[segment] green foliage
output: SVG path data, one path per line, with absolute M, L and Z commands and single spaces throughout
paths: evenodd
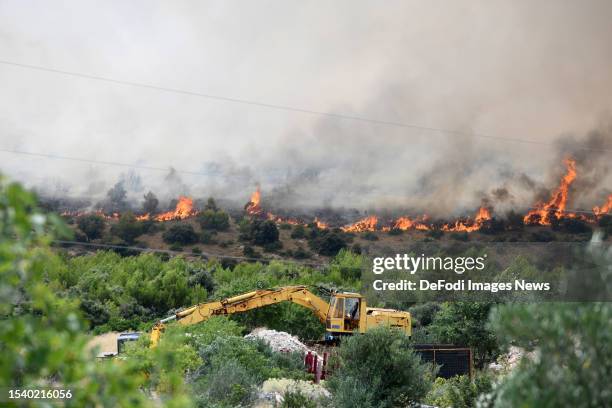
M 283 401 L 280 406 L 282 408 L 317 408 L 317 405 L 315 401 L 311 400 L 308 396 L 298 389 L 293 390 L 287 390 L 283 396 Z
M 170 310 L 191 305 L 206 299 L 207 288 L 212 288 L 210 273 L 206 274 L 206 266 L 199 262 L 189 262 L 177 256 L 166 263 L 153 254 L 142 254 L 136 257 L 123 258 L 113 252 L 99 252 L 94 255 L 70 258 L 66 262 L 66 267 L 56 269 L 50 277 L 60 285 L 57 289 L 81 300 L 81 308 L 89 321 L 95 326 L 101 326 L 98 331 L 135 329 L 164 315 Z
M 362 235 L 362 237 L 363 239 L 371 241 L 375 241 L 379 240 L 378 236 L 374 232 L 370 231 L 368 231 Z
M 477 406 L 478 397 L 482 394 L 490 392 L 492 388 L 492 378 L 484 373 L 480 373 L 475 376 L 474 382 L 467 376 L 456 376 L 449 379 L 437 378 L 434 382 L 432 388 L 424 400 L 424 404 L 432 405 L 441 408 L 472 408 Z
M 17 184 L 8 184 L 0 179 L 0 294 L 0 354 L 0 389 L 14 388 L 39 389 L 45 387 L 55 387 L 72 390 L 73 398 L 66 402 L 66 406 L 144 406 L 153 405 L 140 390 L 145 379 L 132 363 L 114 364 L 110 362 L 96 362 L 93 354 L 85 350 L 87 337 L 83 335 L 84 327 L 75 302 L 56 296 L 53 292 L 54 283 L 48 283 L 49 279 L 63 264 L 47 249 L 47 242 L 54 234 L 46 234 L 51 231 L 63 232 L 64 228 L 57 218 L 44 216 L 37 211 L 34 198 Z M 173 399 L 162 396 L 168 406 L 189 406 L 189 400 L 181 393 L 175 393 Z
M 442 304 L 440 311 L 435 316 L 433 322 L 428 328 L 434 335 L 438 342 L 473 347 L 475 354 L 475 361 L 478 366 L 482 366 L 487 362 L 492 361 L 498 354 L 499 350 L 496 338 L 493 333 L 486 325 L 492 304 L 490 303 L 466 302 L 451 302 Z
M 338 351 L 338 361 L 339 367 L 329 381 L 329 385 L 334 397 L 334 406 L 338 407 L 361 406 L 372 406 L 383 407 L 406 406 L 412 403 L 419 402 L 426 394 L 430 387 L 428 369 L 410 347 L 410 340 L 405 334 L 397 330 L 383 328 L 370 331 L 362 335 L 349 337 L 343 340 Z
M 198 242 L 199 238 L 191 225 L 182 223 L 174 225 L 162 234 L 163 240 L 167 243 L 171 244 L 175 243 L 183 245 L 188 245 L 193 244 Z
M 304 226 L 302 225 L 295 225 L 291 234 L 291 238 L 296 239 L 302 239 L 306 238 L 306 230 Z
M 126 244 L 133 244 L 137 238 L 145 232 L 142 222 L 137 221 L 133 213 L 127 212 L 121 215 L 118 222 L 111 226 L 111 233 L 116 236 L 123 240 Z
M 240 239 L 243 241 L 247 241 L 253 244 L 264 246 L 279 243 L 279 231 L 274 221 L 268 220 L 263 221 L 258 219 L 249 220 L 244 218 L 240 225 Z
M 77 223 L 79 228 L 86 236 L 88 240 L 97 239 L 101 237 L 104 231 L 106 222 L 105 222 L 104 218 L 99 215 L 93 214 L 85 215 L 78 218 Z
M 324 230 L 312 229 L 309 241 L 309 246 L 315 251 L 321 255 L 328 256 L 334 256 L 341 250 L 347 247 L 347 235 L 338 229 L 330 230 L 328 229 Z
M 198 215 L 197 219 L 202 229 L 207 230 L 224 231 L 228 229 L 230 225 L 229 220 L 228 214 L 220 210 L 207 209 Z
M 535 350 L 538 358 L 524 358 L 516 369 L 501 381 L 489 398 L 496 407 L 534 406 L 549 407 L 567 406 L 578 407 L 597 407 L 612 406 L 612 393 L 610 386 L 612 379 L 612 333 L 609 328 L 612 321 L 612 305 L 608 303 L 541 303 L 537 304 L 513 304 L 500 306 L 493 311 L 491 318 L 491 325 L 505 345 L 512 344 L 530 350 Z

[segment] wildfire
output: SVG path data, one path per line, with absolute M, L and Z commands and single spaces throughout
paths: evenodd
M 330 226 L 326 223 L 320 220 L 316 217 L 315 218 L 313 222 L 316 226 L 317 228 L 322 229 L 328 229 L 329 227 Z
M 255 192 L 252 193 L 249 203 L 247 204 L 245 208 L 247 213 L 251 215 L 257 215 L 262 213 L 262 208 L 260 207 L 261 195 L 260 189 L 259 186 L 258 186 Z
M 179 199 L 174 210 L 163 213 L 155 216 L 155 221 L 164 221 L 184 219 L 194 215 L 198 212 L 193 208 L 193 201 L 191 198 L 183 196 L 179 196 Z
M 341 227 L 341 230 L 345 232 L 356 232 L 375 231 L 379 219 L 375 216 L 370 216 L 347 226 Z
M 607 199 L 606 203 L 602 206 L 601 207 L 597 206 L 593 207 L 593 212 L 597 217 L 605 215 L 611 211 L 612 209 L 612 194 L 610 194 Z
M 428 217 L 424 216 L 421 221 L 416 219 L 412 219 L 406 216 L 402 216 L 395 220 L 392 227 L 388 229 L 397 229 L 405 231 L 410 229 L 423 230 L 430 230 L 429 226 L 423 222 Z
M 566 158 L 564 162 L 566 166 L 566 173 L 561 180 L 560 184 L 551 196 L 548 202 L 544 203 L 538 203 L 535 208 L 527 213 L 524 218 L 524 223 L 528 224 L 551 225 L 551 217 L 553 214 L 556 218 L 560 218 L 564 213 L 566 207 L 569 189 L 576 178 L 577 174 L 576 169 L 576 161 L 570 158 Z
M 481 206 L 478 212 L 475 217 L 473 222 L 467 221 L 458 220 L 453 224 L 446 224 L 442 226 L 442 231 L 455 232 L 471 232 L 475 231 L 480 230 L 485 222 L 491 220 L 491 212 L 489 208 L 485 206 Z

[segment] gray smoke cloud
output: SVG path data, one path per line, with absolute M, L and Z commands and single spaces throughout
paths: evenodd
M 494 1 L 452 2 L 388 1 L 383 4 L 363 1 L 306 2 L 286 1 L 242 2 L 227 0 L 203 2 L 104 2 L 76 1 L 56 2 L 0 1 L 0 59 L 215 95 L 464 132 L 451 134 L 272 109 L 60 75 L 0 64 L 0 148 L 159 167 L 166 172 L 0 153 L 0 171 L 52 195 L 68 195 L 99 200 L 116 181 L 123 180 L 134 200 L 150 189 L 167 201 L 179 194 L 218 197 L 244 203 L 259 182 L 265 201 L 280 207 L 346 207 L 370 210 L 404 208 L 443 214 L 460 214 L 474 210 L 484 198 L 500 209 L 529 205 L 547 193 L 564 171 L 560 158 L 569 152 L 576 155 L 582 175 L 574 205 L 589 208 L 612 189 L 609 175 L 612 68 L 612 3 L 608 1 Z M 536 141 L 531 144 L 476 137 L 470 133 Z M 578 150 L 577 145 L 587 145 L 594 150 Z

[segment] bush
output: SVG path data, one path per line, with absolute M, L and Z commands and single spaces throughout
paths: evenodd
M 171 244 L 175 243 L 179 244 L 188 245 L 198 242 L 198 236 L 191 225 L 182 223 L 180 224 L 174 225 L 164 232 L 162 236 L 165 242 Z
M 590 233 L 592 232 L 592 228 L 584 221 L 578 219 L 568 218 L 564 218 L 559 221 L 556 229 L 567 232 L 571 234 L 575 234 Z
M 293 390 L 288 390 L 284 393 L 283 397 L 283 401 L 280 407 L 283 408 L 317 408 L 317 403 L 311 400 L 308 396 L 298 389 Z
M 475 362 L 480 368 L 486 363 L 492 361 L 497 357 L 499 349 L 495 335 L 488 329 L 486 325 L 489 313 L 492 307 L 492 303 L 462 302 L 451 302 L 442 304 L 441 309 L 437 312 L 429 329 L 432 332 L 439 342 L 472 347 L 475 353 Z
M 240 227 L 241 231 L 241 235 L 240 238 L 245 241 L 248 241 L 256 245 L 260 245 L 273 244 L 279 241 L 279 232 L 277 226 L 273 221 L 269 220 L 264 221 L 255 219 L 251 221 L 244 220 Z
M 550 242 L 555 240 L 555 236 L 551 231 L 545 230 L 541 230 L 543 231 L 537 231 L 532 233 L 531 236 L 532 241 L 537 242 Z
M 442 408 L 469 408 L 476 407 L 477 400 L 480 395 L 490 392 L 492 388 L 492 380 L 487 374 L 477 374 L 473 382 L 468 376 L 457 376 L 449 379 L 439 378 L 436 379 L 431 390 L 423 401 L 427 404 Z
M 216 243 L 216 239 L 214 237 L 214 233 L 209 231 L 202 231 L 200 235 L 200 239 L 199 240 L 202 244 L 206 244 L 210 245 Z
M 454 240 L 461 241 L 465 242 L 469 240 L 469 234 L 466 232 L 455 232 L 450 235 L 450 238 Z
M 501 381 L 494 389 L 495 407 L 597 407 L 612 406 L 612 395 L 609 390 L 612 379 L 612 345 L 610 327 L 612 319 L 612 305 L 608 303 L 573 303 L 562 303 L 512 304 L 500 306 L 493 311 L 491 318 L 491 326 L 499 336 L 505 346 L 512 344 L 528 351 L 534 350 L 537 358 L 523 358 L 518 367 L 505 377 Z
M 388 231 L 388 235 L 395 236 L 401 235 L 405 232 L 401 229 L 397 228 L 392 228 Z
M 427 234 L 428 237 L 435 239 L 439 239 L 443 237 L 444 236 L 444 232 L 440 230 L 435 230 L 435 229 L 433 230 L 429 230 Z
M 344 234 L 338 230 L 322 230 L 315 234 L 309 241 L 309 246 L 318 253 L 325 256 L 334 256 L 342 249 L 347 247 L 347 240 Z
M 80 230 L 84 233 L 88 240 L 97 239 L 101 237 L 104 231 L 106 222 L 104 218 L 98 215 L 92 214 L 79 217 L 77 221 L 77 224 Z
M 122 214 L 118 222 L 111 226 L 111 233 L 116 236 L 122 239 L 125 243 L 129 244 L 133 244 L 136 238 L 144 233 L 143 224 L 137 220 L 133 213 L 127 212 Z
M 328 382 L 333 395 L 333 405 L 337 407 L 372 406 L 384 407 L 407 406 L 412 403 L 417 403 L 425 396 L 431 385 L 429 379 L 428 369 L 410 347 L 410 340 L 405 334 L 397 330 L 381 328 L 369 331 L 362 335 L 345 338 L 338 349 L 338 362 L 339 366 Z
M 209 209 L 204 211 L 198 215 L 197 219 L 200 225 L 203 230 L 207 230 L 224 231 L 228 229 L 230 225 L 229 218 L 228 214 L 219 210 L 215 210 Z
M 150 191 L 142 198 L 144 198 L 143 205 L 142 205 L 144 213 L 151 214 L 149 215 L 156 214 L 159 203 L 159 201 L 155 195 Z
M 291 233 L 291 238 L 296 239 L 304 239 L 306 236 L 306 230 L 304 226 L 302 225 L 296 225 Z
M 362 238 L 366 240 L 372 241 L 376 241 L 380 239 L 378 237 L 374 232 L 370 231 L 367 231 L 367 232 L 363 234 Z

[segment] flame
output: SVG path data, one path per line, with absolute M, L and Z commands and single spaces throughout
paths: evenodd
M 330 226 L 326 223 L 320 220 L 316 217 L 315 218 L 313 222 L 316 226 L 317 228 L 322 229 L 328 229 L 329 227 Z
M 475 217 L 473 222 L 469 221 L 456 220 L 454 224 L 447 224 L 443 225 L 441 229 L 448 232 L 471 232 L 475 231 L 480 230 L 482 226 L 486 221 L 491 220 L 491 212 L 489 208 L 485 206 L 481 206 L 478 211 Z
M 566 173 L 561 180 L 560 184 L 551 196 L 548 202 L 536 204 L 536 208 L 528 212 L 524 217 L 524 223 L 528 224 L 551 225 L 551 215 L 554 214 L 556 218 L 561 218 L 564 214 L 567 202 L 569 188 L 576 178 L 577 174 L 576 169 L 576 161 L 570 158 L 566 158 L 564 162 L 567 168 Z
M 136 216 L 136 220 L 141 221 L 148 221 L 150 218 L 150 214 L 148 213 L 144 213 L 146 214 Z
M 187 218 L 196 214 L 198 212 L 193 209 L 193 201 L 191 198 L 183 196 L 179 196 L 179 199 L 174 210 L 175 211 L 169 211 L 155 216 L 155 220 L 160 221 L 165 221 L 183 219 Z
M 253 215 L 257 215 L 262 213 L 262 208 L 260 207 L 261 195 L 260 189 L 259 186 L 258 186 L 255 192 L 253 192 L 250 198 L 250 200 L 247 204 L 245 208 L 247 213 Z
M 347 226 L 341 227 L 341 230 L 345 232 L 355 232 L 374 231 L 376 230 L 376 226 L 378 222 L 378 218 L 375 216 L 369 216 L 365 218 Z
M 431 228 L 423 222 L 427 219 L 427 216 L 423 216 L 421 221 L 416 219 L 412 219 L 406 216 L 403 216 L 396 219 L 392 227 L 387 229 L 397 229 L 405 231 L 410 229 L 423 230 L 428 230 Z
M 597 206 L 593 207 L 593 212 L 597 217 L 605 215 L 611 211 L 612 209 L 612 194 L 610 194 L 607 199 L 606 203 L 602 206 L 601 207 Z

